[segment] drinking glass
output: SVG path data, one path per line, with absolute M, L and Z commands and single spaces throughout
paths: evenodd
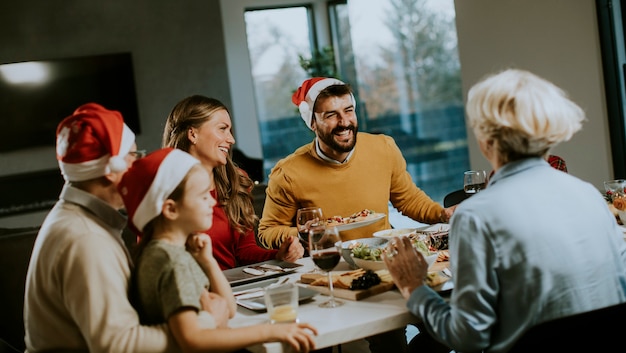
M 308 249 L 309 229 L 312 225 L 324 224 L 325 222 L 322 211 L 320 207 L 308 207 L 306 208 L 301 208 L 297 210 L 296 221 L 296 226 L 298 230 L 299 238 L 305 249 Z
M 343 302 L 335 299 L 332 275 L 332 271 L 337 265 L 342 257 L 339 251 L 341 244 L 339 234 L 336 227 L 327 227 L 324 223 L 314 226 L 309 229 L 309 253 L 316 267 L 326 272 L 328 276 L 330 299 L 318 306 L 325 308 L 332 308 L 340 306 L 344 304 Z
M 299 291 L 298 286 L 294 283 L 287 283 L 274 287 L 270 286 L 266 288 L 264 294 L 267 311 L 270 319 L 270 323 L 289 323 L 298 322 L 298 311 Z
M 474 194 L 486 188 L 486 172 L 483 170 L 471 170 L 464 172 L 464 190 L 466 194 Z

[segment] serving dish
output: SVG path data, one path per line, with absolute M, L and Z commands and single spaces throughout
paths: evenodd
M 385 238 L 362 238 L 341 242 L 341 253 L 344 260 L 349 264 L 352 269 L 358 268 L 358 267 L 353 260 L 351 255 L 352 253 L 351 248 L 357 245 L 358 243 L 365 244 L 373 248 L 383 247 L 389 240 Z
M 389 229 L 378 231 L 373 233 L 373 237 L 382 238 L 386 238 L 401 237 L 406 236 L 412 233 L 414 233 L 418 230 L 415 228 L 401 228 L 399 229 Z
M 352 255 L 352 259 L 357 266 L 366 270 L 371 270 L 376 271 L 387 268 L 383 260 L 378 261 L 361 259 Z M 432 254 L 424 256 L 429 268 L 438 258 L 438 252 Z
M 387 215 L 383 213 L 374 213 L 367 218 L 363 220 L 350 223 L 346 223 L 334 225 L 338 231 L 345 231 L 357 228 L 366 226 L 374 223 L 384 218 Z

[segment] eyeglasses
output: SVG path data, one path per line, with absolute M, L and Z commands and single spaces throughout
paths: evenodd
M 147 152 L 146 150 L 134 150 L 136 151 L 131 151 L 127 153 L 137 159 L 138 159 L 142 158 L 146 156 Z

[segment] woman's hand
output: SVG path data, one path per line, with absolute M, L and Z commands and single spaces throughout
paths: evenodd
M 299 259 L 303 257 L 304 253 L 304 249 L 299 240 L 295 236 L 290 236 L 282 243 L 276 255 L 276 259 L 281 261 L 294 262 Z
M 408 299 L 413 291 L 424 283 L 427 274 L 428 266 L 422 254 L 417 251 L 412 245 L 410 237 L 404 237 L 400 238 L 394 238 L 390 241 L 386 252 L 383 252 L 382 257 L 393 280 L 399 290 L 405 299 Z

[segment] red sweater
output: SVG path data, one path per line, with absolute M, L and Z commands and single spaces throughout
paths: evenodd
M 224 270 L 240 266 L 261 262 L 275 258 L 278 250 L 267 250 L 258 246 L 256 242 L 254 231 L 251 230 L 243 234 L 237 232 L 231 228 L 224 210 L 220 205 L 216 204 L 213 209 L 213 225 L 207 232 L 210 236 L 212 240 L 213 254 L 219 264 L 221 269 Z M 210 194 L 216 199 L 216 193 L 214 189 Z

